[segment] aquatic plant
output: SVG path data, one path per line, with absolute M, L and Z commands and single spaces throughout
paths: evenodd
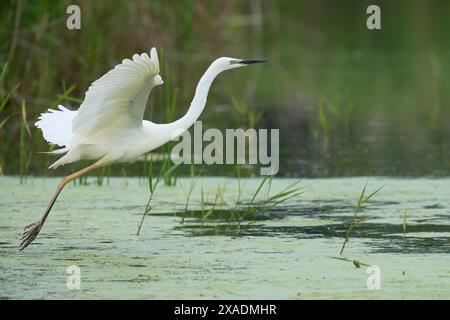
M 178 88 L 174 86 L 172 79 L 172 75 L 170 71 L 168 63 L 165 60 L 164 50 L 161 48 L 160 58 L 161 74 L 165 75 L 164 76 L 164 86 L 165 90 L 163 94 L 158 95 L 159 100 L 159 104 L 164 111 L 164 121 L 167 123 L 174 121 L 176 116 L 176 107 L 178 95 Z M 179 165 L 173 165 L 172 162 L 168 162 L 167 164 L 166 172 L 164 175 L 164 184 L 167 186 L 175 186 L 177 179 L 175 174 L 175 170 Z M 169 142 L 163 146 L 162 152 L 169 155 L 173 146 L 173 142 Z
M 351 233 L 356 226 L 364 222 L 366 218 L 360 218 L 358 217 L 358 213 L 362 211 L 363 207 L 363 204 L 367 203 L 370 199 L 384 187 L 384 185 L 377 189 L 366 197 L 364 197 L 368 183 L 368 179 L 361 192 L 357 202 L 355 206 L 354 212 L 353 219 L 346 233 L 345 238 L 340 251 L 340 255 L 342 255 L 346 245 L 348 243 L 350 236 Z
M 180 181 L 179 185 L 186 197 L 186 200 L 180 223 L 184 225 L 186 215 L 187 215 L 189 205 L 191 196 L 196 184 L 197 180 L 197 178 L 201 176 L 204 168 L 204 164 L 201 168 L 198 174 L 198 176 L 195 176 L 195 166 L 191 163 L 190 170 L 190 185 L 188 189 L 186 190 Z
M 177 164 L 170 167 L 168 165 L 170 162 L 170 157 L 169 153 L 164 155 L 164 160 L 161 166 L 159 171 L 155 177 L 154 162 L 151 158 L 148 165 L 148 175 L 147 177 L 148 181 L 148 185 L 150 194 L 141 219 L 137 229 L 136 235 L 139 235 L 144 221 L 145 217 L 151 213 L 152 207 L 151 203 L 152 203 L 156 190 L 160 182 L 167 178 L 173 176 L 174 172 L 180 166 Z
M 234 237 L 239 236 L 241 229 L 242 221 L 247 220 L 256 213 L 262 215 L 274 207 L 281 204 L 294 197 L 298 196 L 304 192 L 301 187 L 297 187 L 300 181 L 295 181 L 280 191 L 272 195 L 270 194 L 271 184 L 274 176 L 265 176 L 258 185 L 251 198 L 247 203 L 242 203 L 240 202 L 242 191 L 240 172 L 239 166 L 237 166 L 237 172 L 238 194 L 237 199 L 234 205 L 230 210 L 231 214 L 229 223 L 237 225 L 236 226 Z M 258 195 L 261 195 L 263 189 L 265 189 L 265 197 L 257 201 Z M 247 223 L 250 224 L 254 223 L 254 220 Z
M 148 173 L 148 185 L 150 192 L 150 194 L 140 222 L 137 229 L 136 235 L 139 235 L 145 218 L 150 212 L 152 209 L 151 203 L 153 199 L 155 192 L 160 181 L 163 176 L 168 162 L 169 157 L 166 157 L 166 159 L 163 163 L 160 170 L 156 176 L 156 180 L 154 182 L 154 169 L 153 160 L 150 160 L 149 164 Z
M 225 191 L 225 188 L 222 188 L 220 184 L 219 184 L 216 190 L 214 200 L 211 204 L 211 205 L 208 209 L 206 206 L 208 202 L 207 197 L 205 200 L 204 190 L 202 185 L 201 190 L 201 208 L 202 214 L 201 223 L 202 227 L 209 217 L 215 210 L 219 202 L 219 199 L 223 199 L 223 195 Z
M 29 127 L 27 122 L 26 107 L 26 100 L 23 98 L 21 106 L 21 120 L 22 118 L 20 129 L 20 140 L 19 138 L 20 144 L 19 153 L 20 175 L 20 183 L 24 183 L 28 170 L 32 158 L 31 153 L 27 154 L 27 137 L 31 137 L 31 131 Z
M 366 267 L 370 266 L 369 264 L 361 262 L 362 261 L 356 260 L 355 260 L 343 257 L 337 257 L 331 256 L 330 258 L 339 260 L 351 262 L 355 267 L 356 268 L 360 268 L 362 264 L 362 266 L 366 266 Z
M 406 236 L 407 226 L 406 222 L 407 218 L 407 213 L 406 209 L 404 210 L 403 219 L 402 227 L 403 231 L 403 240 L 405 240 Z

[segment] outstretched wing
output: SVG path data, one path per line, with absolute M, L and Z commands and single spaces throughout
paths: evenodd
M 113 124 L 117 127 L 126 126 L 140 126 L 142 123 L 146 102 L 153 86 L 153 79 L 159 72 L 159 64 L 156 49 L 152 48 L 150 53 L 151 59 L 147 53 L 133 55 L 132 60 L 125 59 L 114 68 L 92 83 L 85 95 L 85 98 L 72 122 L 72 131 L 75 135 L 88 136 L 95 134 L 106 127 Z

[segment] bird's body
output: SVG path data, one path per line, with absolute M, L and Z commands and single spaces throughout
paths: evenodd
M 165 124 L 157 124 L 143 119 L 139 125 L 126 125 L 124 122 L 119 124 L 114 121 L 98 132 L 87 136 L 79 136 L 71 134 L 70 129 L 70 124 L 64 128 L 70 138 L 63 147 L 52 152 L 55 154 L 65 154 L 49 167 L 54 168 L 81 160 L 98 160 L 104 158 L 102 165 L 107 165 L 111 163 L 120 163 L 132 161 L 142 155 L 159 147 L 171 139 L 170 130 Z M 62 117 L 73 118 L 77 115 L 78 111 L 72 111 L 60 106 L 64 110 L 50 113 L 52 115 L 59 112 L 64 114 L 54 118 L 55 121 Z M 45 127 L 43 129 L 45 133 Z
M 43 216 L 37 222 L 27 226 L 22 239 L 21 250 L 28 246 L 35 238 L 39 232 L 60 192 L 67 183 L 93 169 L 119 162 L 129 162 L 148 152 L 157 148 L 180 135 L 190 127 L 199 117 L 205 106 L 209 89 L 214 79 L 223 71 L 263 61 L 259 60 L 243 60 L 223 57 L 215 60 L 207 70 L 198 83 L 195 94 L 188 111 L 184 116 L 173 122 L 165 124 L 158 124 L 143 119 L 146 103 L 151 92 L 154 87 L 163 83 L 162 79 L 159 73 L 159 63 L 156 49 L 152 48 L 149 56 L 145 53 L 133 56 L 133 60 L 126 59 L 93 83 L 87 91 L 83 102 L 78 110 L 73 111 L 59 105 L 58 110 L 49 110 L 41 115 L 36 125 L 42 130 L 44 138 L 50 143 L 62 147 L 51 152 L 62 156 L 49 167 L 54 168 L 81 160 L 97 160 L 93 164 L 63 179 L 59 185 Z

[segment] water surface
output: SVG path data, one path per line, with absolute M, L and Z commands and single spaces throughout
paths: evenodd
M 203 184 L 207 202 L 212 202 L 218 183 L 225 187 L 225 200 L 231 205 L 237 198 L 237 180 L 225 178 L 205 178 L 198 180 L 185 223 L 180 224 L 186 198 L 180 187 L 161 187 L 156 194 L 153 214 L 146 218 L 139 237 L 135 234 L 148 194 L 146 183 L 135 178 L 124 179 L 112 178 L 109 185 L 97 186 L 92 178 L 87 186 L 69 186 L 64 190 L 37 240 L 23 252 L 17 251 L 20 235 L 24 226 L 34 221 L 42 213 L 58 179 L 29 178 L 22 186 L 17 177 L 1 177 L 0 185 L 0 298 L 129 299 L 205 299 L 210 298 L 265 299 L 304 299 L 355 298 L 360 299 L 427 298 L 450 299 L 450 201 L 448 194 L 450 179 L 410 179 L 370 178 L 368 190 L 372 191 L 382 185 L 386 185 L 366 207 L 363 214 L 368 219 L 354 230 L 343 256 L 370 265 L 378 265 L 381 271 L 381 289 L 368 291 L 366 265 L 356 268 L 351 261 L 337 260 L 344 235 L 352 218 L 355 203 L 367 178 L 306 179 L 301 182 L 306 192 L 300 196 L 261 215 L 256 215 L 243 222 L 240 236 L 234 237 L 236 228 L 223 206 L 201 224 L 200 188 Z M 66 268 L 74 264 L 81 268 L 81 290 L 68 290 Z M 243 181 L 244 200 L 250 197 L 260 180 L 248 179 Z M 275 179 L 271 191 L 277 192 L 293 181 L 288 179 Z M 404 209 L 407 213 L 405 238 L 403 232 L 403 219 Z M 179 182 L 188 188 L 190 180 L 181 178 Z

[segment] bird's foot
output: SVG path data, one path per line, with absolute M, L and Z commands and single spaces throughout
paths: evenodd
M 22 236 L 21 241 L 22 241 L 19 247 L 19 251 L 21 251 L 24 249 L 36 238 L 42 227 L 42 223 L 43 222 L 39 221 L 29 225 L 24 228 L 24 232 Z

